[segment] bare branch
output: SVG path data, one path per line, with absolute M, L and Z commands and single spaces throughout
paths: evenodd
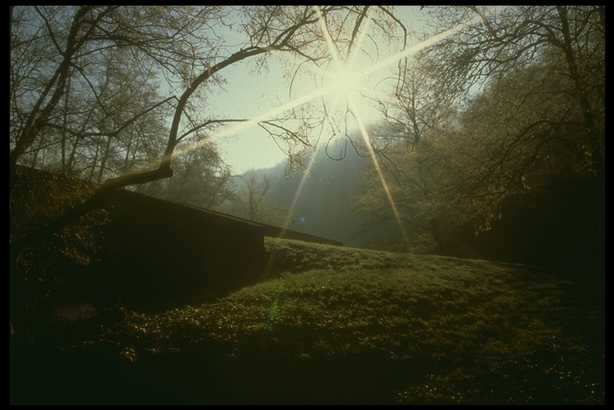
M 224 123 L 231 122 L 242 122 L 249 121 L 246 119 L 216 119 L 214 120 L 208 120 L 201 124 L 187 131 L 177 138 L 177 143 L 180 143 L 183 139 L 187 137 L 191 134 L 201 129 L 211 125 Z
M 362 11 L 358 18 L 358 19 L 354 27 L 351 37 L 350 42 L 347 49 L 346 58 L 347 59 L 351 53 L 352 47 L 359 29 L 362 22 L 370 6 L 365 6 Z
M 37 13 L 43 20 L 48 32 L 51 39 L 54 45 L 58 51 L 60 55 L 64 55 L 64 51 L 62 49 L 59 45 L 56 39 L 47 17 L 39 10 L 38 6 L 34 6 L 34 8 Z

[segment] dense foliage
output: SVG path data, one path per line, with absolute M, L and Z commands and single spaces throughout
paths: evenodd
M 108 214 L 105 210 L 100 209 L 86 215 L 56 231 L 48 232 L 41 241 L 34 246 L 26 246 L 11 262 L 10 270 L 11 300 L 10 308 L 11 320 L 21 336 L 28 334 L 36 327 L 44 326 L 49 318 L 51 308 L 59 300 L 65 301 L 82 297 L 94 274 L 91 268 L 101 257 L 103 234 L 103 228 L 107 221 Z M 91 184 L 52 173 L 36 171 L 26 168 L 19 168 L 10 201 L 10 238 L 11 244 L 30 234 L 34 230 L 39 230 L 65 210 L 76 206 L 91 197 L 94 188 Z

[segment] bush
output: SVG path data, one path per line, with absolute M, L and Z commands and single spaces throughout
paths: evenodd
M 97 210 L 84 215 L 77 221 L 68 225 L 56 232 L 51 232 L 41 241 L 32 246 L 27 246 L 17 255 L 10 269 L 11 319 L 18 333 L 36 333 L 35 328 L 41 329 L 49 319 L 55 304 L 72 299 L 83 299 L 84 285 L 91 282 L 92 268 L 101 257 L 103 228 L 107 220 L 107 213 L 103 210 Z M 18 166 L 16 178 L 13 182 L 9 200 L 10 210 L 10 243 L 26 238 L 32 232 L 42 227 L 68 209 L 78 204 L 92 195 L 94 187 L 82 181 L 70 179 L 59 175 Z

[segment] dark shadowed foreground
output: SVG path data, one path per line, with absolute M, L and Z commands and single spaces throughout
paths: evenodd
M 418 256 L 303 243 L 298 241 L 266 239 L 270 262 L 267 280 L 206 305 L 181 307 L 154 314 L 120 308 L 101 310 L 91 319 L 56 321 L 42 348 L 19 343 L 11 352 L 11 400 L 15 403 L 506 403 L 603 403 L 603 321 L 598 304 L 580 304 L 574 293 L 574 284 L 521 266 L 434 256 Z

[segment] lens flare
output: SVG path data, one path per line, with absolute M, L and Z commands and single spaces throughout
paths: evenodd
M 340 58 L 338 50 L 331 37 L 328 31 L 324 17 L 319 6 L 313 6 L 317 13 L 322 33 L 325 39 L 330 54 L 336 66 L 340 66 L 341 62 L 341 58 Z
M 340 88 L 350 87 L 346 85 L 333 83 L 323 87 L 253 118 L 232 126 L 227 126 L 211 134 L 208 138 L 185 145 L 181 148 L 176 147 L 172 153 L 172 157 L 183 155 L 204 145 L 212 138 L 219 138 L 232 135 L 255 126 L 260 122 L 269 120 L 280 114 L 309 102 L 319 97 L 324 96 Z M 395 63 L 402 58 L 407 57 L 433 45 L 454 34 L 478 19 L 483 19 L 482 15 L 444 32 L 434 36 L 408 49 L 393 55 L 376 64 L 362 71 L 352 75 L 352 79 L 349 84 L 360 84 L 360 80 L 364 77 Z M 330 53 L 336 66 L 332 74 L 324 72 L 318 68 L 309 67 L 323 76 L 330 77 L 339 77 L 344 69 L 337 49 L 328 31 L 320 7 L 314 7 L 319 15 L 320 25 Z M 400 221 L 390 192 L 386 185 L 371 147 L 367 144 L 375 165 L 396 217 Z M 363 29 L 360 33 L 355 50 L 356 50 L 363 40 L 367 30 Z M 367 134 L 361 121 L 358 122 L 364 139 Z M 350 51 L 350 57 L 347 61 L 351 63 L 356 52 Z M 360 117 L 354 109 L 353 110 L 358 121 Z M 308 169 L 313 165 L 313 154 Z M 367 19 L 366 26 L 371 21 Z M 299 195 L 301 190 L 296 190 Z
M 312 168 L 315 161 L 317 149 L 317 144 L 313 150 L 310 157 L 308 165 L 302 177 L 298 187 L 294 194 L 293 199 L 290 206 L 286 220 L 279 235 L 279 239 L 283 237 L 288 229 L 293 216 L 299 198 L 302 191 L 307 178 L 310 174 Z
M 308 177 L 315 162 L 318 144 L 316 143 L 312 153 L 307 167 L 302 177 L 298 187 L 295 192 L 294 196 L 285 221 L 281 229 L 277 238 L 280 239 L 284 237 L 292 220 L 297 203 L 307 178 Z M 267 263 L 265 270 L 266 275 L 268 275 L 273 265 L 275 256 L 274 254 L 271 254 Z
M 301 194 L 306 180 L 310 174 L 316 157 L 317 149 L 319 145 L 319 139 L 313 148 L 313 152 L 309 160 L 308 164 L 297 189 L 294 194 L 293 199 L 291 203 L 285 223 L 280 232 L 279 238 L 283 237 L 283 236 L 288 229 L 290 222 L 292 219 L 296 205 Z M 334 111 L 340 99 L 335 99 L 331 108 L 333 112 Z
M 217 138 L 234 134 L 238 132 L 255 126 L 258 122 L 266 120 L 301 105 L 308 103 L 314 99 L 330 93 L 334 91 L 338 85 L 330 84 L 304 96 L 293 100 L 252 119 L 238 125 L 227 127 L 213 134 L 212 137 Z M 389 57 L 382 61 L 359 73 L 355 78 L 360 79 L 374 72 L 393 64 L 403 58 L 412 55 L 441 41 L 459 31 L 476 20 L 475 18 L 451 29 L 430 38 L 404 51 Z M 339 55 L 326 28 L 320 8 L 315 7 L 320 17 L 322 28 L 331 54 L 339 69 L 341 69 Z M 316 69 L 326 76 L 331 76 L 320 69 Z M 191 149 L 198 148 L 199 144 L 198 142 Z M 365 36 L 362 34 L 361 39 Z
M 355 59 L 357 54 L 357 50 L 360 50 L 365 36 L 368 31 L 371 21 L 368 17 L 368 10 L 366 10 L 364 18 L 365 24 L 362 30 L 359 32 L 357 40 L 355 44 L 349 51 L 347 58 L 347 63 L 350 67 L 352 65 Z
M 402 223 L 400 215 L 395 202 L 393 199 L 392 194 L 381 169 L 380 165 L 373 148 L 370 142 L 370 138 L 358 112 L 356 110 L 355 104 L 351 101 L 349 101 L 350 107 L 355 114 L 355 116 L 361 135 L 369 153 L 372 162 L 379 178 L 381 185 L 385 192 L 390 206 L 398 225 L 405 244 L 408 244 L 408 237 L 404 226 Z
M 475 22 L 475 21 L 480 18 L 479 16 L 464 23 L 462 23 L 448 30 L 433 36 L 405 50 L 395 54 L 371 66 L 362 72 L 362 75 L 365 76 L 395 63 L 402 58 L 408 57 L 434 45 L 437 43 L 458 32 L 469 25 Z
M 246 129 L 248 129 L 258 124 L 259 122 L 269 120 L 276 116 L 301 105 L 305 104 L 314 99 L 327 94 L 331 90 L 323 87 L 306 95 L 291 101 L 283 105 L 277 107 L 263 114 L 235 125 L 226 127 L 212 134 L 210 138 L 219 138 L 235 134 Z M 208 139 L 204 139 L 186 145 L 180 149 L 176 148 L 172 156 L 174 157 L 181 155 L 198 148 L 207 143 Z

